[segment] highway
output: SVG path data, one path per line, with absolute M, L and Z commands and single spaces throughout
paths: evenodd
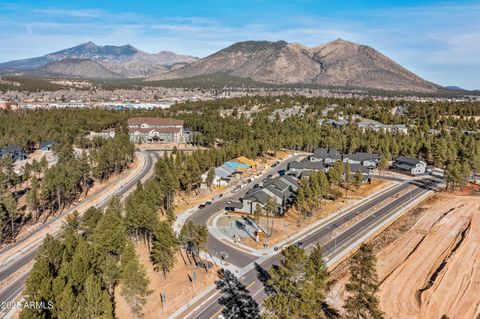
M 152 156 L 157 157 L 157 153 L 141 151 L 136 154 L 144 158 L 143 165 L 134 176 L 123 177 L 128 181 L 119 183 L 118 180 L 113 181 L 106 185 L 103 191 L 96 194 L 81 201 L 73 208 L 69 209 L 60 215 L 51 219 L 26 237 L 16 243 L 1 250 L 0 254 L 4 253 L 19 246 L 22 243 L 34 236 L 39 234 L 54 223 L 60 221 L 75 210 L 80 206 L 84 206 L 87 208 L 91 206 L 95 206 L 99 208 L 103 208 L 107 206 L 112 196 L 117 195 L 122 197 L 135 188 L 138 182 L 147 176 L 152 169 L 154 162 Z M 29 268 L 12 282 L 5 287 L 2 285 L 9 277 L 17 272 L 33 261 L 42 242 L 44 237 L 48 234 L 46 231 L 45 234 L 34 241 L 25 248 L 20 250 L 15 254 L 16 258 L 10 258 L 0 266 L 0 281 L 2 284 L 0 287 L 0 303 L 5 302 L 12 302 L 16 299 L 23 289 L 24 284 L 28 276 Z M 60 232 L 58 227 L 49 232 L 50 234 L 55 235 Z M 0 309 L 0 317 L 3 317 L 4 313 L 7 309 Z
M 308 251 L 312 249 L 316 244 L 320 244 L 323 248 L 327 265 L 331 264 L 332 258 L 351 249 L 351 244 L 360 239 L 398 211 L 398 209 L 407 205 L 433 189 L 418 182 L 409 182 L 401 184 L 363 204 L 353 208 L 345 213 L 330 221 L 302 239 L 302 246 Z M 259 259 L 253 268 L 244 274 L 240 279 L 246 286 L 254 298 L 260 305 L 266 296 L 263 283 L 259 279 L 259 269 L 267 270 L 279 262 L 280 255 L 277 254 L 265 260 Z M 205 298 L 199 306 L 184 317 L 189 318 L 204 319 L 217 318 L 222 310 L 222 306 L 218 302 L 221 293 L 217 292 Z M 228 246 L 228 254 L 232 253 L 233 247 Z M 358 222 L 355 218 L 360 217 Z

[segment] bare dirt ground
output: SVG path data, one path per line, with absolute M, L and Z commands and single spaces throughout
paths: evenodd
M 151 292 L 143 309 L 144 319 L 162 318 L 166 318 L 180 307 L 218 279 L 217 273 L 218 267 L 214 266 L 206 272 L 205 268 L 197 268 L 189 260 L 185 253 L 178 253 L 176 262 L 174 268 L 164 277 L 163 273 L 155 271 L 149 259 L 149 253 L 146 247 L 143 243 L 138 243 L 136 249 L 141 263 L 145 266 L 150 283 L 149 288 Z M 120 293 L 120 289 L 117 289 L 115 298 L 116 302 L 116 314 L 118 319 L 129 319 L 134 317 Z M 195 292 L 191 280 L 194 271 L 196 273 L 197 281 Z M 166 295 L 166 306 L 164 310 L 162 307 L 161 294 L 163 291 Z
M 437 319 L 445 314 L 452 318 L 480 318 L 480 197 L 479 193 L 465 194 L 442 193 L 402 217 L 373 241 L 377 251 L 377 271 L 380 283 L 379 299 L 386 318 L 406 318 Z M 348 278 L 348 268 L 345 262 L 332 272 L 333 278 L 338 280 L 329 297 L 329 301 L 340 309 L 346 294 L 342 289 Z

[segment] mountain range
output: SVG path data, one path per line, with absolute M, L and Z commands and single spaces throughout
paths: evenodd
M 87 42 L 74 47 L 52 53 L 39 57 L 0 63 L 0 74 L 7 74 L 31 76 L 87 78 L 113 79 L 130 78 L 143 78 L 164 72 L 168 72 L 198 59 L 190 56 L 176 54 L 168 51 L 162 51 L 156 54 L 150 54 L 142 51 L 130 45 L 116 46 L 107 45 L 105 46 L 99 46 L 92 42 Z
M 143 78 L 147 81 L 157 81 L 207 76 L 218 74 L 253 80 L 257 82 L 276 84 L 310 84 L 324 86 L 379 89 L 394 91 L 407 91 L 431 93 L 438 91 L 441 87 L 423 79 L 369 46 L 338 39 L 315 47 L 308 47 L 298 44 L 281 41 L 274 42 L 266 41 L 251 41 L 239 42 L 201 59 L 185 55 L 180 55 L 167 51 L 151 54 L 141 51 L 130 45 L 118 46 L 99 46 L 91 42 L 35 58 L 0 63 L 0 74 L 8 74 L 43 77 L 107 79 Z
M 402 91 L 435 92 L 438 86 L 423 79 L 411 72 L 369 46 L 361 45 L 340 39 L 332 42 L 311 48 L 298 44 L 290 44 L 284 41 L 273 42 L 263 41 L 249 41 L 236 43 L 207 57 L 198 60 L 176 70 L 152 76 L 147 80 L 160 80 L 181 78 L 218 73 L 225 73 L 233 76 L 250 78 L 257 81 L 270 83 L 289 84 L 297 83 L 314 84 L 325 86 L 355 87 Z

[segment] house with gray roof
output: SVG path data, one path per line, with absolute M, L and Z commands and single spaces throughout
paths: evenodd
M 395 169 L 414 175 L 425 174 L 427 165 L 425 161 L 417 159 L 417 158 L 405 156 L 398 156 L 393 165 Z
M 332 164 L 336 162 L 337 161 L 341 160 L 341 153 L 335 148 L 319 148 L 314 151 L 314 153 L 309 158 L 310 162 L 321 162 L 327 164 Z
M 23 149 L 19 147 L 15 146 L 5 146 L 7 147 L 0 148 L 0 158 L 2 158 L 5 156 L 10 156 L 13 162 L 15 162 L 20 160 L 24 160 L 28 157 L 27 156 Z
M 365 166 L 365 167 L 374 168 L 376 167 L 380 160 L 380 155 L 376 153 L 371 153 L 357 152 L 353 154 L 344 154 L 343 157 L 343 162 L 345 162 L 351 164 L 359 164 Z
M 260 189 L 253 189 L 248 190 L 244 197 L 237 202 L 233 202 L 227 207 L 225 209 L 239 212 L 252 213 L 258 208 L 256 207 L 264 208 L 270 198 L 274 199 L 277 204 L 275 210 L 275 214 L 284 214 L 288 208 L 292 205 L 296 195 L 296 191 L 298 188 L 298 182 L 294 176 L 283 176 L 281 177 L 267 180 Z

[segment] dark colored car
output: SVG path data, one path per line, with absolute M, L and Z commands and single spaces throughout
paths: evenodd
M 297 243 L 293 244 L 299 248 L 302 248 L 303 246 L 303 242 L 295 242 Z

